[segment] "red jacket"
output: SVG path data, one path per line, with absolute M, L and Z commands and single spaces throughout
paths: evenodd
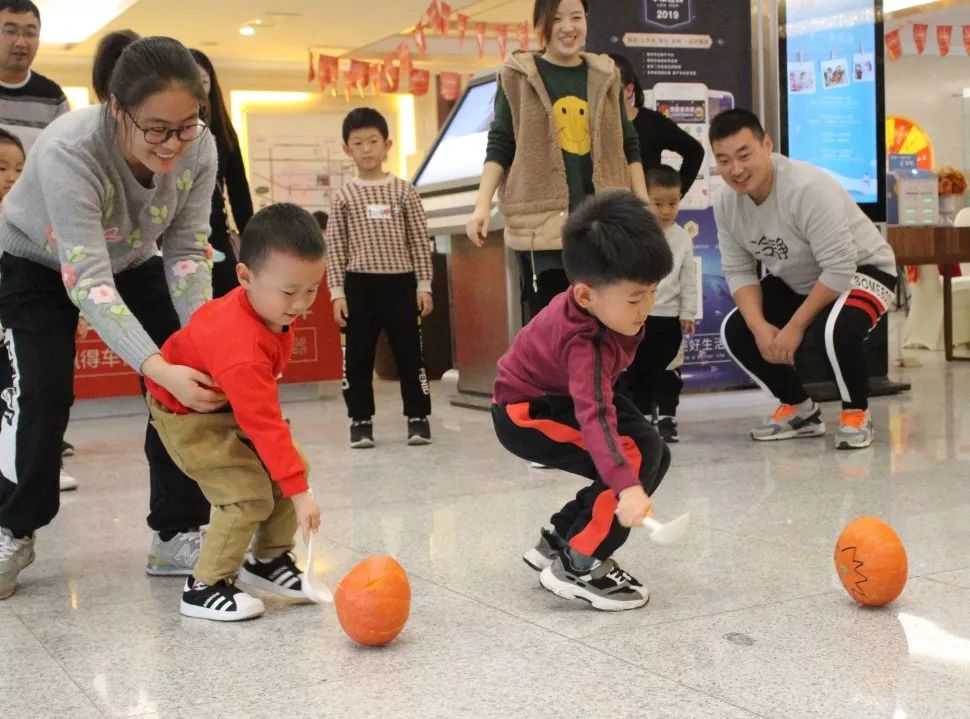
M 277 381 L 291 356 L 293 337 L 289 327 L 282 333 L 274 333 L 254 311 L 243 288 L 238 288 L 224 296 L 206 303 L 193 314 L 187 326 L 174 333 L 162 346 L 161 354 L 168 363 L 188 366 L 210 375 L 218 387 L 226 394 L 237 423 L 252 442 L 271 479 L 279 483 L 283 495 L 287 497 L 308 490 L 306 472 L 280 408 Z M 179 415 L 192 412 L 162 387 L 145 377 L 148 391 L 165 407 Z
M 517 334 L 511 347 L 499 360 L 493 391 L 494 402 L 502 404 L 521 402 L 544 396 L 568 396 L 572 398 L 583 441 L 603 481 L 617 494 L 625 488 L 639 484 L 638 478 L 623 456 L 617 425 L 616 409 L 613 403 L 613 386 L 620 373 L 630 365 L 643 335 L 643 331 L 634 336 L 626 336 L 609 329 L 577 304 L 571 289 L 559 295 Z

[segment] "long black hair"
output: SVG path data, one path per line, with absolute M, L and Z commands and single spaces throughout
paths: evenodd
M 229 151 L 233 151 L 238 143 L 237 135 L 232 125 L 215 69 L 207 56 L 198 49 L 190 49 L 189 51 L 197 64 L 206 70 L 210 79 L 210 88 L 206 104 L 207 111 L 206 120 L 211 131 L 219 144 Z
M 112 73 L 123 51 L 133 42 L 140 39 L 140 35 L 129 29 L 107 33 L 101 38 L 96 49 L 92 70 L 92 85 L 98 99 L 101 103 L 107 103 L 110 97 L 109 88 Z

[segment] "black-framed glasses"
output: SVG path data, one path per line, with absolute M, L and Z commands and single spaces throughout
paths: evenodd
M 130 112 L 126 111 L 126 113 L 136 128 L 142 131 L 146 143 L 156 145 L 163 144 L 169 140 L 172 136 L 176 136 L 180 142 L 187 143 L 198 139 L 208 127 L 202 120 L 196 123 L 175 128 L 170 128 L 161 126 L 145 128 L 138 124 Z

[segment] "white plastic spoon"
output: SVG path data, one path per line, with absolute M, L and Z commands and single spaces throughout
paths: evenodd
M 306 596 L 315 603 L 331 603 L 335 600 L 332 592 L 325 582 L 320 578 L 316 578 L 311 583 L 311 578 L 313 574 L 313 541 L 311 536 L 307 544 L 307 565 L 304 572 L 303 583 L 303 590 Z
M 688 512 L 681 516 L 667 523 L 661 523 L 650 517 L 644 517 L 642 525 L 651 531 L 649 537 L 651 541 L 660 544 L 671 544 L 680 540 L 684 535 L 689 527 L 690 519 L 690 513 Z

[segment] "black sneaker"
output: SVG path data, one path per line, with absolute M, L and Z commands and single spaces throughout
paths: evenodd
M 539 579 L 542 586 L 560 597 L 568 599 L 580 599 L 587 602 L 596 609 L 607 611 L 619 611 L 641 607 L 647 603 L 649 598 L 648 590 L 638 581 L 620 568 L 612 558 L 603 561 L 586 572 L 575 570 L 564 552 L 559 552 L 551 565 L 541 572 Z
M 237 582 L 248 589 L 257 589 L 275 594 L 279 596 L 296 599 L 307 599 L 302 586 L 303 576 L 295 562 L 295 558 L 291 553 L 287 552 L 279 557 L 268 562 L 256 560 L 248 560 L 244 562 L 237 575 Z
M 235 587 L 230 580 L 222 580 L 212 585 L 208 585 L 189 576 L 186 582 L 181 599 L 180 612 L 183 616 L 221 621 L 237 621 L 257 617 L 266 611 L 262 601 Z
M 350 429 L 350 447 L 355 448 L 374 448 L 373 429 L 372 419 L 365 420 L 355 420 L 351 422 Z
M 432 441 L 431 436 L 430 425 L 427 417 L 410 417 L 407 421 L 407 444 L 414 446 L 431 444 Z
M 679 442 L 678 430 L 676 421 L 673 417 L 665 416 L 660 418 L 657 424 L 657 429 L 663 440 L 667 443 L 674 443 Z
M 72 457 L 75 453 L 75 449 L 73 445 L 65 441 L 62 441 L 62 450 L 61 457 Z

